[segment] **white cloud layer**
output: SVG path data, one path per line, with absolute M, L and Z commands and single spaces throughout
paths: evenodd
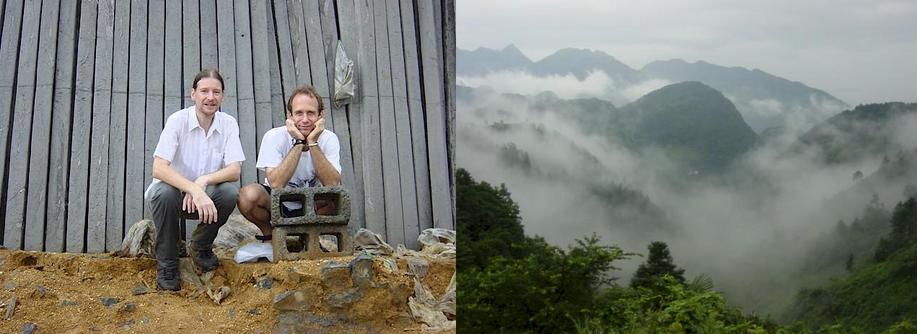
M 776 0 L 772 1 L 686 0 L 609 1 L 589 0 L 568 1 L 534 0 L 507 0 L 501 1 L 463 0 L 456 3 L 456 34 L 458 47 L 465 49 L 481 47 L 502 48 L 512 42 L 535 61 L 561 48 L 573 47 L 602 50 L 636 69 L 651 61 L 679 58 L 689 61 L 703 60 L 720 65 L 756 68 L 824 90 L 852 105 L 890 101 L 917 101 L 917 81 L 912 79 L 917 70 L 917 39 L 913 36 L 917 28 L 917 2 L 906 0 L 863 1 L 859 0 L 815 1 Z

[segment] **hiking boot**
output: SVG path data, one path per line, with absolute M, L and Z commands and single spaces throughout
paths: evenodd
M 189 247 L 190 254 L 189 254 L 195 267 L 201 272 L 199 273 L 204 273 L 215 270 L 219 265 L 219 259 L 215 255 L 211 249 L 207 249 L 199 250 L 192 245 L 192 247 Z
M 157 289 L 161 290 L 165 290 L 178 291 L 181 289 L 181 281 L 179 269 L 177 264 L 172 266 L 157 266 Z

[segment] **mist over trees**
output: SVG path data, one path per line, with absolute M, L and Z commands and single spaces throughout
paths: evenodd
M 718 318 L 722 325 L 747 323 L 771 331 L 824 332 L 839 328 L 871 332 L 908 329 L 909 311 L 894 312 L 878 321 L 851 315 L 843 321 L 830 320 L 846 307 L 846 291 L 860 291 L 838 282 L 898 287 L 909 299 L 917 296 L 904 287 L 909 258 L 905 255 L 915 242 L 907 225 L 894 225 L 896 211 L 917 193 L 917 104 L 892 102 L 861 105 L 831 116 L 815 98 L 806 108 L 759 101 L 787 124 L 762 130 L 750 125 L 746 102 L 706 82 L 665 83 L 624 102 L 594 94 L 576 95 L 575 88 L 601 76 L 587 72 L 546 74 L 536 83 L 551 89 L 550 78 L 570 87 L 565 93 L 532 91 L 515 95 L 486 87 L 486 77 L 457 91 L 458 165 L 480 179 L 501 186 L 488 186 L 495 192 L 512 192 L 521 231 L 513 230 L 512 242 L 491 241 L 489 253 L 471 256 L 476 273 L 469 281 L 488 292 L 471 299 L 484 306 L 498 285 L 510 289 L 524 279 L 502 280 L 501 275 L 535 272 L 537 263 L 557 263 L 557 268 L 583 249 L 618 254 L 607 258 L 606 278 L 617 278 L 591 290 L 595 298 L 577 299 L 581 310 L 569 304 L 563 307 L 574 321 L 572 325 L 561 317 L 544 320 L 559 325 L 535 330 L 564 332 L 611 328 L 626 333 L 621 311 L 652 324 L 649 314 L 660 315 L 659 300 L 675 300 L 688 295 L 737 308 L 731 321 Z M 772 94 L 783 89 L 801 101 L 810 87 L 773 76 L 772 86 L 740 82 L 745 74 L 763 79 L 762 73 L 750 72 L 732 77 L 736 87 L 771 87 L 772 91 L 746 94 Z M 740 315 L 744 312 L 780 321 L 786 328 Z M 547 278 L 531 288 L 555 292 L 555 282 Z M 648 246 L 656 245 L 645 258 L 628 253 Z M 877 297 L 856 305 L 865 309 L 881 302 Z M 512 75 L 501 78 L 503 87 L 512 87 Z M 650 302 L 639 298 L 668 292 Z M 893 298 L 904 311 L 911 305 Z M 482 308 L 480 312 L 497 312 L 501 308 Z M 491 268 L 504 274 L 488 277 Z M 616 245 L 601 251 L 590 247 Z M 665 239 L 664 248 L 652 242 Z M 720 72 L 741 74 L 741 69 Z M 520 303 L 500 307 L 525 307 Z M 799 115 L 809 121 L 792 120 Z M 531 267 L 519 264 L 531 260 Z

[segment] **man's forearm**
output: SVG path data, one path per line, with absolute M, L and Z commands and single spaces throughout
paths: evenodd
M 341 179 L 341 175 L 328 160 L 327 158 L 318 146 L 314 146 L 309 149 L 314 166 L 316 174 L 323 186 L 335 186 L 339 184 Z
M 235 162 L 230 164 L 219 170 L 213 173 L 206 175 L 208 185 L 218 184 L 225 182 L 231 182 L 238 181 L 240 177 L 241 169 L 239 162 Z
M 292 177 L 297 167 L 302 154 L 302 149 L 301 145 L 294 145 L 284 158 L 279 166 L 268 171 L 267 175 L 269 184 L 273 188 L 285 187 Z
M 186 193 L 192 193 L 196 190 L 201 189 L 192 181 L 187 179 L 176 171 L 167 160 L 161 159 L 163 158 L 154 157 L 152 176 L 172 186 L 177 188 Z

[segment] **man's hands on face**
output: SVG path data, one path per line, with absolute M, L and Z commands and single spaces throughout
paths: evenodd
M 182 210 L 191 213 L 199 210 L 199 218 L 201 223 L 207 224 L 216 222 L 218 217 L 218 213 L 212 200 L 206 193 L 206 188 L 208 185 L 208 178 L 206 175 L 198 178 L 194 182 L 199 188 L 192 192 L 185 193 L 182 203 Z
M 307 138 L 307 143 L 316 143 L 319 137 L 325 128 L 324 123 L 325 125 L 325 119 L 323 114 L 314 124 L 314 129 L 310 132 Z
M 294 121 L 288 118 L 286 121 L 286 128 L 289 134 L 295 139 L 301 140 L 305 140 L 306 138 L 296 126 Z

